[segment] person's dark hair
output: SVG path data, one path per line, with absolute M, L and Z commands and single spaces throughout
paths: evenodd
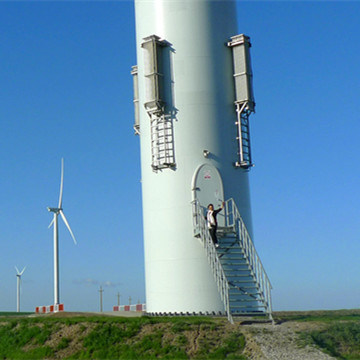
M 211 203 L 210 203 L 207 208 L 209 209 L 210 206 L 214 207 L 215 206 Z

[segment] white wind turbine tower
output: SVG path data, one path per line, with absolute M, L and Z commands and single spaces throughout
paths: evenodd
M 61 159 L 61 174 L 60 193 L 58 207 L 54 208 L 48 207 L 48 211 L 54 213 L 54 217 L 49 226 L 49 229 L 53 224 L 54 230 L 53 234 L 54 238 L 54 305 L 60 305 L 59 286 L 59 271 L 58 240 L 59 239 L 58 232 L 58 215 L 60 214 L 73 239 L 75 245 L 77 244 L 74 235 L 66 218 L 63 212 L 62 205 L 63 184 L 64 172 L 64 161 L 65 160 Z
M 17 279 L 17 312 L 20 312 L 20 293 L 21 277 L 24 272 L 26 268 L 25 266 L 21 272 L 20 272 L 16 266 L 15 267 L 17 274 L 16 273 Z

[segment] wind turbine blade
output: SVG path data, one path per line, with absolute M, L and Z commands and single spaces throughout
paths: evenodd
M 61 162 L 61 177 L 60 190 L 59 201 L 58 208 L 61 208 L 62 204 L 63 185 L 64 169 L 64 160 L 62 157 Z
M 18 275 L 19 273 L 19 271 L 17 267 L 15 265 L 15 268 Z
M 21 276 L 24 272 L 26 268 L 25 266 L 19 275 Z
M 62 218 L 70 233 L 72 237 L 75 244 L 76 245 L 77 243 L 73 233 L 67 220 L 62 210 L 60 210 L 60 214 Z
M 54 213 L 54 216 L 51 222 L 48 227 L 49 228 L 53 225 L 55 218 L 56 215 Z

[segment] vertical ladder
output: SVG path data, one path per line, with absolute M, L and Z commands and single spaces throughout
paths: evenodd
M 250 140 L 250 134 L 249 117 L 252 111 L 247 107 L 247 103 L 242 104 L 236 104 L 237 122 L 236 120 L 237 132 L 237 137 L 236 137 L 238 145 L 238 159 L 235 163 L 235 167 L 241 167 L 247 169 L 252 166 L 253 166 L 252 162 Z
M 153 169 L 157 170 L 169 167 L 175 167 L 174 150 L 174 146 L 173 131 L 172 120 L 170 116 L 166 116 L 163 112 L 154 112 L 150 114 L 151 122 L 151 143 L 152 165 Z

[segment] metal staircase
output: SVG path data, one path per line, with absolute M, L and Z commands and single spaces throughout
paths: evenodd
M 225 227 L 218 228 L 218 238 L 220 246 L 216 249 L 212 241 L 206 222 L 204 215 L 204 211 L 197 200 L 192 202 L 193 208 L 193 214 L 194 236 L 200 239 L 207 255 L 209 264 L 215 279 L 227 315 L 230 322 L 233 323 L 233 316 L 240 315 L 267 315 L 272 321 L 271 284 L 266 273 L 243 221 L 233 199 L 230 199 L 225 202 Z

